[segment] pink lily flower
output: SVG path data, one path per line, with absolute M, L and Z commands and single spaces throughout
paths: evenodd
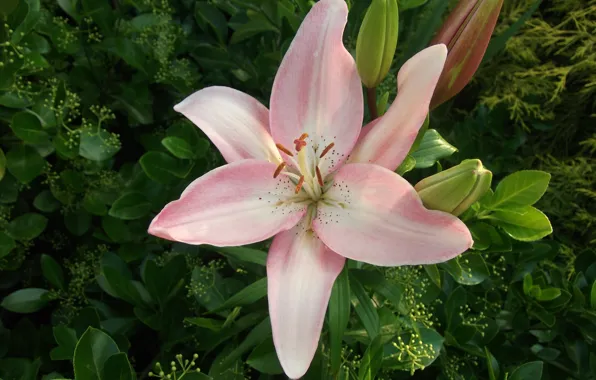
M 230 88 L 210 86 L 195 93 L 174 107 L 198 126 L 218 148 L 228 163 L 193 181 L 177 200 L 170 203 L 152 220 L 148 233 L 167 239 L 192 244 L 209 244 L 217 246 L 238 246 L 258 242 L 275 236 L 269 251 L 267 265 L 269 310 L 275 347 L 284 372 L 292 379 L 300 378 L 307 370 L 316 351 L 332 286 L 347 258 L 381 266 L 429 264 L 449 260 L 472 246 L 471 233 L 460 220 L 450 214 L 426 209 L 412 186 L 393 171 L 405 157 L 425 118 L 433 92 L 446 60 L 446 45 L 434 45 L 417 54 L 402 67 L 398 76 L 398 96 L 386 114 L 362 130 L 363 102 L 361 85 L 354 61 L 341 42 L 348 12 L 344 0 L 321 0 L 312 7 L 285 56 L 274 81 L 269 110 L 252 97 Z

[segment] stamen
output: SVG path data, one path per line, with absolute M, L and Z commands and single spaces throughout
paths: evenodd
M 289 156 L 293 156 L 293 153 L 281 144 L 279 143 L 277 143 L 276 146 L 278 149 Z
M 303 133 L 299 138 L 294 140 L 295 148 L 295 149 L 298 153 L 303 147 L 307 145 L 308 144 L 304 141 L 308 136 L 308 134 L 307 133 Z
M 295 189 L 295 193 L 298 194 L 300 191 L 304 183 L 305 177 L 302 175 Z
M 316 168 L 316 174 L 318 182 L 321 187 L 324 185 L 321 173 L 318 166 Z
M 326 147 L 325 148 L 320 155 L 319 158 L 323 158 L 334 146 L 335 145 L 334 142 L 332 142 Z
M 283 169 L 285 168 L 286 164 L 287 163 L 283 162 L 279 164 L 274 173 L 273 178 L 277 178 Z

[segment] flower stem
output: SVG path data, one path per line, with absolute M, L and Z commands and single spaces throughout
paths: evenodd
M 376 93 L 376 87 L 372 88 L 366 88 L 367 98 L 367 103 L 371 119 L 372 120 L 376 119 L 378 116 L 377 106 L 376 102 L 377 98 Z

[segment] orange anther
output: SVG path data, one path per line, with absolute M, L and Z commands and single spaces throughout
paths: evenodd
M 305 178 L 304 178 L 303 174 L 300 178 L 298 183 L 295 189 L 295 193 L 298 194 L 300 191 L 304 183 Z
M 302 140 L 302 141 L 308 137 L 310 136 L 306 133 L 303 133 L 299 138 L 298 140 Z
M 320 158 L 322 158 L 333 148 L 335 144 L 332 142 L 324 149 L 320 155 Z
M 283 169 L 285 168 L 286 164 L 287 163 L 283 162 L 279 164 L 274 173 L 273 178 L 277 178 Z
M 293 153 L 281 144 L 277 143 L 276 146 L 279 150 L 286 154 L 290 156 L 293 156 Z
M 307 133 L 303 133 L 299 138 L 294 140 L 295 148 L 295 149 L 298 153 L 303 147 L 307 145 L 307 144 L 304 140 L 309 136 Z
M 322 176 L 318 166 L 316 168 L 316 174 L 319 185 L 322 186 L 324 185 L 323 182 Z

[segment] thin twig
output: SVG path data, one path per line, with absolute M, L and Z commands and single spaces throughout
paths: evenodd
M 376 101 L 377 96 L 376 95 L 376 87 L 374 88 L 368 88 L 366 89 L 367 97 L 367 103 L 371 119 L 372 120 L 376 119 L 378 116 L 377 106 Z

